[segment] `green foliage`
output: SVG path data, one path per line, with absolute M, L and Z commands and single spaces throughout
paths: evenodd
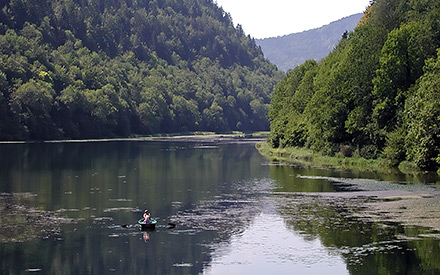
M 388 133 L 386 140 L 386 146 L 383 151 L 383 157 L 389 161 L 390 166 L 397 167 L 399 163 L 405 160 L 406 153 L 405 148 L 405 135 L 406 131 L 402 126 L 392 132 Z
M 416 163 L 419 168 L 433 170 L 439 167 L 440 163 L 440 107 L 440 49 L 437 58 L 427 60 L 425 68 L 425 73 L 420 79 L 413 95 L 407 100 L 405 110 L 405 120 L 408 126 L 407 135 L 405 140 L 407 145 L 408 159 Z
M 30 138 L 39 140 L 40 139 L 45 139 L 51 136 L 51 133 L 55 127 L 51 121 L 50 114 L 54 100 L 54 91 L 51 84 L 42 81 L 30 79 L 30 81 L 19 86 L 11 95 L 11 111 L 16 114 L 17 114 L 21 122 Z
M 265 130 L 270 126 L 266 115 L 273 88 L 283 75 L 264 58 L 261 50 L 250 37 L 246 36 L 240 26 L 234 27 L 230 16 L 212 1 L 199 0 L 185 1 L 168 0 L 160 1 L 100 1 L 96 0 L 26 1 L 11 0 L 0 3 L 0 112 L 5 119 L 0 124 L 0 139 L 42 139 L 108 137 L 165 132 L 200 131 Z M 31 103 L 34 99 L 41 103 Z
M 376 71 L 377 76 L 373 79 L 374 87 L 373 93 L 376 98 L 376 105 L 373 111 L 373 117 L 379 129 L 384 129 L 386 133 L 392 131 L 394 126 L 399 122 L 400 113 L 403 109 L 407 91 L 423 73 L 423 69 L 424 61 L 435 53 L 436 45 L 430 32 L 428 27 L 418 22 L 412 22 L 402 25 L 399 29 L 395 29 L 388 34 L 388 38 L 383 47 L 380 59 L 380 68 Z
M 296 99 L 301 92 L 300 83 L 305 81 L 305 74 L 300 72 L 305 69 L 306 63 L 296 68 L 286 76 L 275 89 L 269 114 L 271 121 L 271 132 L 269 141 L 273 147 L 294 146 L 305 146 L 329 155 L 345 154 L 347 148 L 353 148 L 353 155 L 365 158 L 375 158 L 384 157 L 390 165 L 397 166 L 403 161 L 413 161 L 420 169 L 435 170 L 440 166 L 439 150 L 440 146 L 438 122 L 440 115 L 437 78 L 439 79 L 438 58 L 434 59 L 440 44 L 440 6 L 437 2 L 420 0 L 376 0 L 367 10 L 361 24 L 351 33 L 345 35 L 336 48 L 313 69 L 314 74 L 307 82 L 310 89 L 309 96 L 303 96 L 305 105 L 297 104 Z
M 340 58 L 344 59 L 347 58 L 346 44 L 342 43 L 321 63 L 314 81 L 315 92 L 305 110 L 305 115 L 308 123 L 309 141 L 311 147 L 316 150 L 328 153 L 332 150 L 331 144 L 343 141 L 345 133 L 344 128 L 348 110 L 346 107 L 348 97 L 344 88 L 345 83 L 346 72 L 342 62 L 340 62 Z
M 286 77 L 277 85 L 274 92 L 271 97 L 271 106 L 268 114 L 271 122 L 271 133 L 269 137 L 269 141 L 274 147 L 285 146 L 299 146 L 304 145 L 306 136 L 305 131 L 303 113 L 306 106 L 313 94 L 313 79 L 316 73 L 317 62 L 313 60 L 310 60 L 288 72 Z

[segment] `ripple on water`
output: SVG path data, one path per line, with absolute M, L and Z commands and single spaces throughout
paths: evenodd
M 108 208 L 103 210 L 104 213 L 113 212 L 123 211 L 128 212 L 132 212 L 136 213 L 141 212 L 143 211 L 138 208 L 124 207 L 118 207 L 114 208 Z
M 266 179 L 254 180 L 237 182 L 233 187 L 237 187 L 238 194 L 223 194 L 215 196 L 213 200 L 202 201 L 192 209 L 188 209 L 180 211 L 175 215 L 170 218 L 172 222 L 180 225 L 179 228 L 190 228 L 193 230 L 201 230 L 214 231 L 223 236 L 228 236 L 242 232 L 262 209 L 262 201 L 258 198 L 262 194 L 266 194 L 270 188 L 270 180 Z
M 234 199 L 229 197 L 225 198 L 202 202 L 200 205 L 193 209 L 181 211 L 170 219 L 175 223 L 183 225 L 187 228 L 221 232 L 234 232 L 238 231 L 251 220 L 258 210 L 258 200 L 240 198 Z

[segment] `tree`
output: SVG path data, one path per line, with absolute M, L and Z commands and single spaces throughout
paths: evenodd
M 14 113 L 18 114 L 21 122 L 27 129 L 30 138 L 40 140 L 49 138 L 55 135 L 51 131 L 56 131 L 51 119 L 50 114 L 53 107 L 54 99 L 53 100 L 54 91 L 50 83 L 45 82 L 38 80 L 31 79 L 30 81 L 20 86 L 17 90 L 12 93 L 11 100 L 11 108 Z
M 211 131 L 221 131 L 225 130 L 226 126 L 226 124 L 222 116 L 223 109 L 222 108 L 216 101 L 213 101 L 210 107 L 203 110 L 203 121 L 205 124 L 206 129 L 207 129 Z
M 373 94 L 375 95 L 376 99 L 373 117 L 377 125 L 378 129 L 383 129 L 385 133 L 392 131 L 395 125 L 399 123 L 400 117 L 399 110 L 403 110 L 408 90 L 423 73 L 423 69 L 424 61 L 435 54 L 435 50 L 432 35 L 427 27 L 421 23 L 417 22 L 411 22 L 400 27 L 400 28 L 392 31 L 388 34 L 388 38 L 383 47 L 380 59 L 380 68 L 376 71 L 376 76 L 373 80 L 374 86 Z
M 393 167 L 406 159 L 413 162 L 422 169 L 434 170 L 440 167 L 440 146 L 438 120 L 440 116 L 438 90 L 438 57 L 434 59 L 440 40 L 440 6 L 438 1 L 406 0 L 378 0 L 372 2 L 360 24 L 352 33 L 345 34 L 343 38 L 331 53 L 312 69 L 306 69 L 306 63 L 287 73 L 286 77 L 276 86 L 271 102 L 269 114 L 271 131 L 269 139 L 273 147 L 294 146 L 305 146 L 332 156 L 346 146 L 355 148 L 354 154 L 366 158 L 385 157 Z
M 405 125 L 407 125 L 407 133 L 405 141 L 407 150 L 408 159 L 415 162 L 417 166 L 423 169 L 432 170 L 440 166 L 440 74 L 440 51 L 438 51 L 438 57 L 427 60 L 425 68 L 425 74 L 423 75 L 415 88 L 415 93 L 407 100 L 405 108 Z
M 46 82 L 51 86 L 53 106 L 46 114 L 48 125 L 55 125 L 58 130 L 46 131 L 50 138 L 79 138 L 124 136 L 165 132 L 179 132 L 183 130 L 254 130 L 269 129 L 266 114 L 269 96 L 282 73 L 266 60 L 254 41 L 239 28 L 235 28 L 230 17 L 212 1 L 95 1 L 8 0 L 0 6 L 0 69 L 4 74 L 3 107 L 8 123 L 0 124 L 0 136 L 7 132 L 4 125 L 17 124 L 17 139 L 26 131 L 26 138 L 46 136 L 31 132 L 42 130 L 37 127 L 30 127 L 30 112 L 18 96 L 10 96 L 22 85 L 28 83 Z M 208 115 L 206 119 L 201 114 L 204 109 Z
M 273 147 L 292 145 L 290 146 L 304 145 L 306 137 L 303 113 L 314 92 L 313 82 L 316 74 L 317 63 L 313 60 L 308 60 L 303 64 L 288 72 L 286 77 L 277 85 L 274 92 L 271 97 L 270 109 L 268 114 L 271 122 L 271 133 L 269 139 Z
M 173 102 L 171 107 L 175 115 L 175 120 L 179 122 L 181 127 L 182 131 L 195 131 L 200 127 L 201 117 L 197 104 L 194 100 L 188 100 L 181 96 L 173 96 Z

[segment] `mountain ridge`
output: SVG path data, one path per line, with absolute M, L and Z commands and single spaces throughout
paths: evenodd
M 286 71 L 292 69 L 310 59 L 318 61 L 323 58 L 334 48 L 341 38 L 345 31 L 352 32 L 363 15 L 361 12 L 332 22 L 321 27 L 296 33 L 280 36 L 261 39 L 256 39 L 256 43 L 261 47 L 266 58 L 278 66 L 279 70 Z

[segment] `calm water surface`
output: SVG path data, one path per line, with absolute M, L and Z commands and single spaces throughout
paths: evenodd
M 341 201 L 306 195 L 311 193 L 346 192 L 346 185 L 337 184 L 327 178 L 363 178 L 404 181 L 404 177 L 389 179 L 376 175 L 355 175 L 331 170 L 305 169 L 271 165 L 255 150 L 255 141 L 225 141 L 218 144 L 207 142 L 158 142 L 121 141 L 117 142 L 34 144 L 0 144 L 0 193 L 27 193 L 26 206 L 45 211 L 60 217 L 71 219 L 70 223 L 63 224 L 59 231 L 21 242 L 7 241 L 0 244 L 0 274 L 28 274 L 33 271 L 42 274 L 312 274 L 440 274 L 440 241 L 430 238 L 401 239 L 401 235 L 415 237 L 421 229 L 393 224 L 383 224 L 361 221 L 347 214 L 349 210 Z M 150 232 L 141 232 L 136 224 L 144 209 L 149 209 L 159 222 L 157 230 Z M 168 223 L 176 224 L 176 228 L 169 228 Z

